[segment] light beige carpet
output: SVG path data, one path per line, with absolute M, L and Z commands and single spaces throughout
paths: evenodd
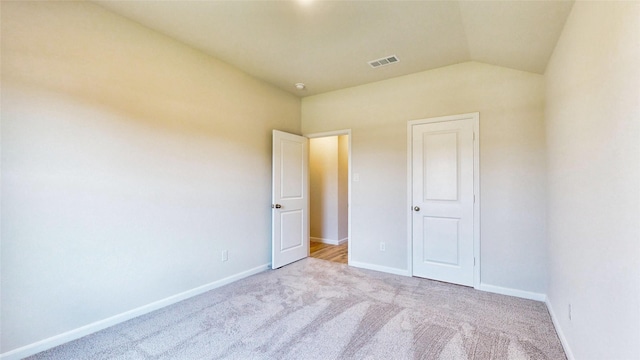
M 280 269 L 259 274 L 36 355 L 30 359 L 339 359 L 566 359 L 544 303 L 477 291 L 472 289 L 423 279 L 403 277 L 353 268 L 340 264 L 309 258 Z

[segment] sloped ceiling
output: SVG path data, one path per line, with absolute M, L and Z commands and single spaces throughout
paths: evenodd
M 307 96 L 472 60 L 542 74 L 558 39 L 573 3 L 569 1 L 306 1 L 122 1 L 95 0 L 98 4 L 112 11 L 209 54 L 269 83 L 299 96 Z M 367 61 L 396 54 L 400 63 L 372 69 Z M 308 87 L 300 92 L 293 85 L 300 81 Z

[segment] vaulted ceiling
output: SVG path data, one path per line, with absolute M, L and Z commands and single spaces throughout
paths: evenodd
M 472 60 L 519 70 L 543 74 L 573 4 L 573 1 L 319 1 L 121 1 L 95 0 L 99 5 L 211 55 L 275 86 L 300 96 L 307 96 Z M 396 64 L 372 68 L 367 62 L 394 54 L 400 59 Z M 306 83 L 306 90 L 298 91 L 294 85 L 299 82 Z

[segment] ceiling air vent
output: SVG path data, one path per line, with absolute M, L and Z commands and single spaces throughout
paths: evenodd
M 376 68 L 399 62 L 399 59 L 395 56 L 397 55 L 391 55 L 393 56 L 389 56 L 382 58 L 374 60 L 368 62 L 369 64 L 372 68 Z

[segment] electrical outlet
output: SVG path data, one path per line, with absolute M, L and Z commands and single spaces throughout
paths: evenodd
M 572 306 L 570 303 L 568 306 L 568 317 L 571 322 L 572 319 Z
M 221 261 L 225 262 L 228 261 L 228 250 L 223 250 L 222 252 Z
M 385 242 L 380 242 L 380 246 L 379 247 L 380 251 L 386 251 L 386 246 Z

